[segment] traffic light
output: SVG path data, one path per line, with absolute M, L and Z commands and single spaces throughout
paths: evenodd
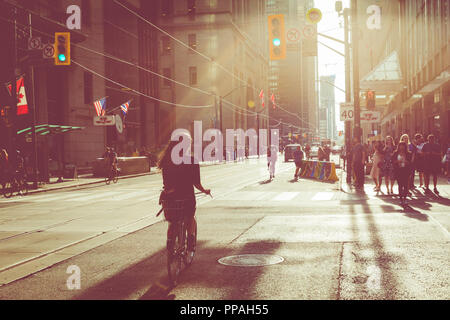
M 55 32 L 55 43 L 54 47 L 55 49 L 54 64 L 57 65 L 69 65 L 71 64 L 70 53 L 70 32 Z
M 368 110 L 374 110 L 376 105 L 375 98 L 375 92 L 372 90 L 368 90 L 366 96 L 366 106 Z
M 276 15 L 269 15 L 268 18 L 269 43 L 269 51 L 271 60 L 278 60 L 286 58 L 286 47 L 285 32 L 284 19 L 284 15 L 280 14 Z

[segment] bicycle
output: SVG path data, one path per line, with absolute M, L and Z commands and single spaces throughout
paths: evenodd
M 119 169 L 116 167 L 112 166 L 109 171 L 109 175 L 105 178 L 105 182 L 108 186 L 112 180 L 114 182 L 112 183 L 117 183 L 119 178 Z
M 17 195 L 27 195 L 28 193 L 28 185 L 24 176 L 16 172 L 16 174 L 11 178 L 7 180 L 2 183 L 2 192 L 5 198 L 10 198 L 15 193 L 13 192 L 17 192 Z
M 165 211 L 165 217 L 170 216 L 175 217 L 169 222 L 172 229 L 172 236 L 168 236 L 167 243 L 167 267 L 169 280 L 173 286 L 176 286 L 180 274 L 182 270 L 188 268 L 192 263 L 195 255 L 195 251 L 197 236 L 197 225 L 195 221 L 195 230 L 193 240 L 195 242 L 188 244 L 188 238 L 187 223 L 190 218 L 183 217 L 184 206 L 185 200 L 174 200 L 170 201 L 166 200 L 161 200 L 160 203 L 163 206 L 156 216 L 159 216 L 162 211 Z M 176 218 L 181 216 L 183 218 Z

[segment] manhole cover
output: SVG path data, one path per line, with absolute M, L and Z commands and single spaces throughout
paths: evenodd
M 271 265 L 283 262 L 284 258 L 280 256 L 275 255 L 259 254 L 245 254 L 243 255 L 238 255 L 225 257 L 218 260 L 219 264 L 230 266 L 238 266 L 249 267 L 262 266 Z

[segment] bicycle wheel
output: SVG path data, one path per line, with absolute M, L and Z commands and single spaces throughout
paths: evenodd
M 169 280 L 173 286 L 176 286 L 178 279 L 182 266 L 182 249 L 183 251 L 181 232 L 178 231 L 180 226 L 179 224 L 176 229 L 178 229 L 174 236 L 172 240 L 173 248 L 167 248 L 167 264 Z
M 10 198 L 13 194 L 13 186 L 10 181 L 8 181 L 3 184 L 3 194 L 5 198 Z
M 17 195 L 26 195 L 28 191 L 27 185 L 24 179 L 20 178 L 16 178 L 15 180 L 15 184 L 16 188 L 15 188 L 17 192 Z
M 194 236 L 192 239 L 193 243 L 188 243 L 189 235 L 187 229 L 185 228 L 185 224 L 183 224 L 183 231 L 185 235 L 184 237 L 185 239 L 185 243 L 184 247 L 185 249 L 183 257 L 184 257 L 184 261 L 185 267 L 189 267 L 192 263 L 194 258 L 196 248 L 197 232 L 197 224 L 195 220 L 195 229 Z

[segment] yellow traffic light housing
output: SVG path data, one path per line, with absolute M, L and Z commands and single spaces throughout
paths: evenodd
M 57 65 L 70 65 L 71 63 L 70 52 L 70 32 L 55 32 L 55 40 L 54 49 L 55 47 L 54 64 Z
M 286 58 L 286 44 L 285 35 L 284 14 L 278 14 L 276 15 L 269 15 L 268 18 L 269 43 L 269 51 L 271 60 L 278 60 Z

